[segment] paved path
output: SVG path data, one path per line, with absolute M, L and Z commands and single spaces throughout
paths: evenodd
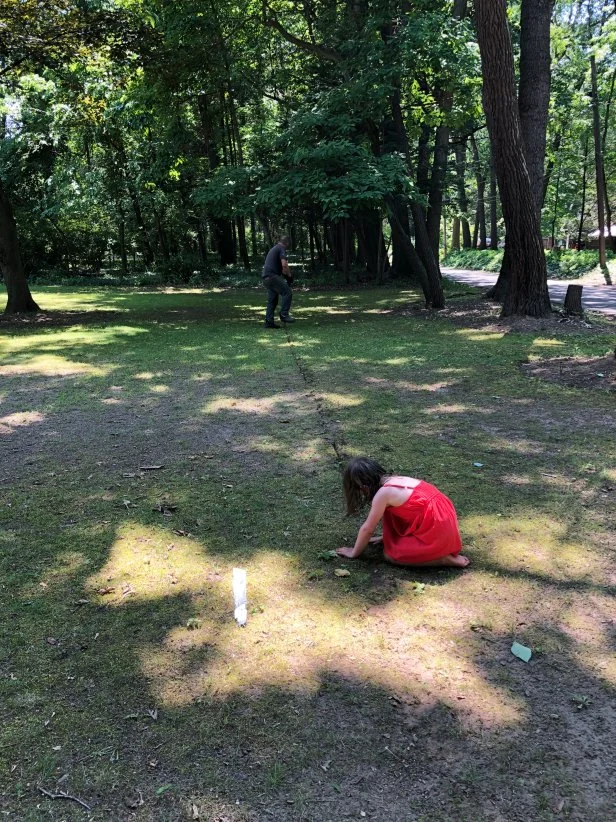
M 616 285 L 589 285 L 579 280 L 570 281 L 554 280 L 547 280 L 551 301 L 563 303 L 567 287 L 570 283 L 583 284 L 582 303 L 584 309 L 602 313 L 616 317 Z M 475 286 L 487 288 L 496 283 L 497 275 L 493 273 L 482 271 L 442 268 L 443 275 L 453 280 Z

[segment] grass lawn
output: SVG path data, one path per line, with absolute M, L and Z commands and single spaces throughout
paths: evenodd
M 400 289 L 297 293 L 296 324 L 287 332 L 262 328 L 264 291 L 79 292 L 49 287 L 37 290 L 39 304 L 59 312 L 56 321 L 0 327 L 0 814 L 14 820 L 172 820 L 316 822 L 341 821 L 616 819 L 616 605 L 616 464 L 614 392 L 575 389 L 526 376 L 519 363 L 539 357 L 604 356 L 614 345 L 614 324 L 574 330 L 554 323 L 521 333 L 409 309 L 418 295 Z M 362 561 L 327 561 L 322 553 L 353 541 L 360 520 L 343 517 L 340 456 L 366 453 L 395 470 L 433 481 L 456 503 L 470 569 L 463 572 L 391 568 L 375 554 Z M 243 630 L 233 622 L 232 568 L 248 570 L 249 617 Z M 511 654 L 513 640 L 533 648 L 527 665 Z

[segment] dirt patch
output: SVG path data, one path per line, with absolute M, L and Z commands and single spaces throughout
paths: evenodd
M 568 315 L 561 311 L 553 311 L 548 318 L 536 318 L 524 316 L 500 317 L 501 305 L 484 299 L 472 297 L 460 299 L 450 300 L 443 310 L 436 311 L 427 309 L 418 304 L 405 307 L 391 313 L 410 316 L 426 316 L 436 319 L 447 319 L 457 327 L 474 328 L 497 333 L 527 333 L 548 332 L 561 334 L 592 335 L 602 334 L 611 335 L 616 334 L 616 322 L 602 316 L 589 313 L 583 318 Z
M 522 364 L 521 369 L 524 374 L 550 382 L 577 388 L 607 391 L 616 391 L 616 356 L 604 356 L 606 357 L 586 358 L 570 357 L 545 360 Z
M 93 310 L 89 311 L 65 311 L 43 312 L 32 314 L 22 314 L 0 315 L 0 329 L 34 328 L 45 327 L 57 328 L 78 325 L 95 325 L 113 322 L 117 322 L 120 318 L 126 319 L 128 313 L 114 310 Z

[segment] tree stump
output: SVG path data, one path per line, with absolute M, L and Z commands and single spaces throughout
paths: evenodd
M 582 294 L 583 286 L 570 284 L 567 289 L 564 304 L 565 313 L 583 316 L 582 299 Z

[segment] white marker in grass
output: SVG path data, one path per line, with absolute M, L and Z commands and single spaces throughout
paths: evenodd
M 234 617 L 239 626 L 244 626 L 247 621 L 247 588 L 246 573 L 245 569 L 233 568 L 233 590 L 235 610 L 234 611 Z

